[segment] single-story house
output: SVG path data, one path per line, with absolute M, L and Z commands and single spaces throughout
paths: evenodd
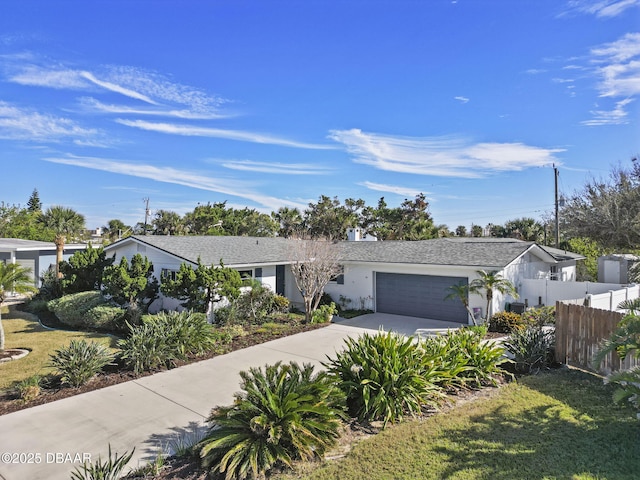
M 30 274 L 36 287 L 40 287 L 40 279 L 50 266 L 54 266 L 56 262 L 56 245 L 52 242 L 47 242 L 7 238 L 0 238 L 0 261 L 7 263 L 17 263 L 24 267 L 30 269 Z M 63 259 L 68 260 L 75 252 L 86 249 L 87 244 L 66 244 L 64 248 Z
M 344 271 L 324 288 L 336 302 L 351 308 L 367 308 L 375 311 L 466 323 L 472 321 L 460 300 L 445 300 L 451 285 L 471 283 L 477 276 L 477 270 L 496 271 L 517 286 L 520 279 L 535 279 L 548 278 L 563 281 L 575 280 L 576 262 L 581 256 L 515 239 L 477 238 L 441 238 L 421 241 L 347 241 L 338 243 L 339 257 Z M 117 263 L 123 255 L 130 259 L 136 252 L 146 256 L 154 264 L 154 275 L 160 280 L 178 270 L 182 262 L 196 265 L 199 259 L 206 265 L 217 265 L 222 260 L 226 266 L 237 269 L 243 277 L 257 279 L 294 303 L 301 303 L 302 299 L 296 287 L 290 267 L 296 240 L 280 238 L 212 236 L 131 236 L 105 247 L 108 254 L 115 254 Z M 478 295 L 470 295 L 470 306 L 482 315 L 487 302 Z M 155 309 L 171 309 L 178 306 L 176 299 L 162 298 L 151 307 Z M 495 294 L 492 311 L 501 311 L 506 303 L 516 300 Z

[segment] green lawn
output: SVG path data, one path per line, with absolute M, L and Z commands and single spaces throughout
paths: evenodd
M 301 478 L 314 480 L 337 479 L 343 480 L 412 479 L 485 479 L 490 480 L 535 479 L 607 479 L 616 480 L 640 478 L 640 425 L 633 410 L 625 406 L 616 406 L 611 403 L 611 387 L 603 385 L 601 378 L 580 371 L 570 370 L 542 374 L 523 378 L 505 387 L 493 398 L 474 401 L 460 406 L 448 413 L 436 415 L 423 421 L 415 421 L 392 427 L 378 435 L 358 444 L 345 459 L 328 463 L 312 472 L 273 477 L 279 480 Z
M 61 347 L 68 345 L 72 339 L 85 339 L 98 341 L 109 347 L 115 347 L 116 338 L 108 335 L 83 332 L 55 330 L 50 330 L 42 327 L 34 315 L 16 310 L 14 306 L 9 309 L 3 306 L 2 320 L 6 336 L 6 343 L 5 348 L 25 348 L 32 351 L 25 357 L 14 361 L 0 363 L 0 390 L 9 388 L 16 382 L 36 374 L 45 375 L 53 370 L 47 366 L 49 359 L 49 355 Z

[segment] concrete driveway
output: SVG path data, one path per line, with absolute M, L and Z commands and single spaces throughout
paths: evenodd
M 350 319 L 345 319 L 338 317 L 334 317 L 334 323 L 344 326 L 348 326 L 361 328 L 369 330 L 377 330 L 392 331 L 409 336 L 413 335 L 428 336 L 441 333 L 460 328 L 463 324 L 438 320 L 381 313 L 374 313 L 360 316 Z
M 72 470 L 86 459 L 97 460 L 99 455 L 106 456 L 109 443 L 113 451 L 122 453 L 135 447 L 135 454 L 129 466 L 134 467 L 145 464 L 162 451 L 179 435 L 205 428 L 205 421 L 214 406 L 232 404 L 234 392 L 239 390 L 239 371 L 280 361 L 286 362 L 311 363 L 317 366 L 343 347 L 345 338 L 358 336 L 365 332 L 375 333 L 381 328 L 408 335 L 418 334 L 427 335 L 446 331 L 461 326 L 455 323 L 386 314 L 370 314 L 348 320 L 335 318 L 336 322 L 324 328 L 287 337 L 132 381 L 6 415 L 0 417 L 0 480 L 68 480 Z
M 292 361 L 317 365 L 342 348 L 347 337 L 355 337 L 368 330 L 347 325 L 333 324 L 324 328 L 283 338 L 143 378 L 6 415 L 0 417 L 0 480 L 69 480 L 71 471 L 85 459 L 97 460 L 99 454 L 105 459 L 109 443 L 114 451 L 122 453 L 135 447 L 135 455 L 128 466 L 135 467 L 151 460 L 178 435 L 204 428 L 206 418 L 214 406 L 232 404 L 234 392 L 239 390 L 239 372 L 255 366 Z

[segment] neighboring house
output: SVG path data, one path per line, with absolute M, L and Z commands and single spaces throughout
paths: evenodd
M 33 280 L 36 287 L 40 287 L 40 277 L 47 271 L 49 267 L 55 265 L 56 259 L 56 245 L 52 242 L 47 242 L 7 238 L 0 238 L 0 261 L 7 263 L 17 263 L 25 267 L 30 269 Z M 86 249 L 87 244 L 65 244 L 63 256 L 63 260 L 67 260 L 77 251 Z
M 458 300 L 445 300 L 451 285 L 468 284 L 477 278 L 477 270 L 497 271 L 517 286 L 522 279 L 554 278 L 568 280 L 575 279 L 576 261 L 580 256 L 514 239 L 476 238 L 443 238 L 423 241 L 354 241 L 340 242 L 340 261 L 343 266 L 343 274 L 336 277 L 325 289 L 335 301 L 351 308 L 368 308 L 376 311 L 466 323 L 471 321 L 464 306 Z M 186 262 L 196 266 L 199 257 L 204 265 L 217 265 L 222 260 L 226 266 L 237 269 L 243 277 L 257 279 L 296 304 L 302 302 L 290 269 L 294 241 L 281 238 L 210 236 L 131 236 L 105 247 L 107 253 L 116 255 L 116 263 L 123 255 L 129 259 L 138 252 L 153 262 L 155 276 L 160 280 L 178 270 L 181 263 Z M 180 304 L 174 299 L 162 298 L 153 305 L 154 309 L 172 309 Z M 485 300 L 478 295 L 470 295 L 470 307 L 483 310 L 486 306 Z M 495 294 L 493 311 L 502 310 L 505 303 L 515 300 Z

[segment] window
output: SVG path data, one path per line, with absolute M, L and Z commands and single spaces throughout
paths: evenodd
M 174 281 L 176 280 L 177 271 L 175 270 L 167 269 L 163 268 L 161 271 L 161 281 L 163 281 L 167 279 Z
M 238 274 L 239 273 L 241 278 L 243 281 L 250 280 L 253 278 L 253 270 L 238 270 Z
M 552 265 L 551 267 L 550 265 L 550 280 L 557 280 L 559 279 L 558 274 L 558 268 L 556 265 Z
M 339 273 L 332 277 L 330 281 L 331 283 L 335 283 L 341 285 L 345 284 L 344 283 L 344 266 L 341 265 L 339 268 Z

